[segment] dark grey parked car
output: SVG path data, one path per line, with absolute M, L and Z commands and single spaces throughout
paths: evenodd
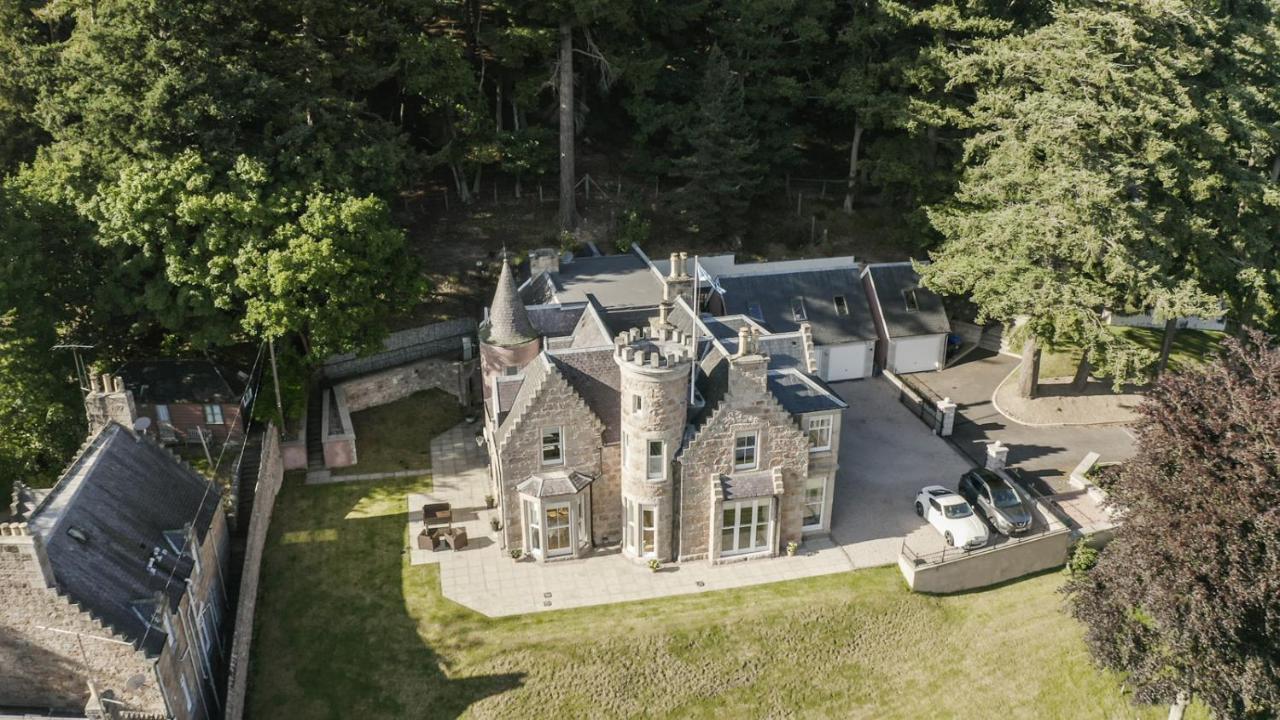
M 1016 535 L 1028 531 L 1032 524 L 1032 516 L 1019 490 L 1003 478 L 990 470 L 982 469 L 974 469 L 962 476 L 959 485 L 959 494 L 963 497 L 987 519 L 998 532 L 1005 535 Z

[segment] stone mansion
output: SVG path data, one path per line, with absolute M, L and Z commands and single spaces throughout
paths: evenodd
M 770 327 L 761 313 L 730 314 L 715 278 L 696 271 L 683 253 L 657 265 L 637 247 L 627 254 L 568 259 L 553 251 L 534 251 L 530 261 L 531 277 L 520 286 L 505 259 L 493 302 L 479 330 L 485 415 L 484 434 L 493 494 L 502 520 L 501 543 L 542 561 L 582 556 L 602 547 L 616 547 L 635 560 L 718 562 L 778 554 L 807 534 L 828 531 L 839 455 L 843 400 L 820 378 L 815 324 L 799 311 L 788 310 L 789 328 Z M 852 258 L 777 263 L 765 286 L 790 288 L 791 302 L 824 322 L 821 332 L 838 332 L 842 343 L 860 331 L 876 341 L 859 271 Z

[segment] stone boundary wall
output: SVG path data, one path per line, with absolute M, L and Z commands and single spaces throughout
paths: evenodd
M 334 355 L 326 360 L 321 372 L 329 381 L 337 381 L 402 365 L 426 358 L 443 355 L 461 357 L 464 352 L 464 339 L 470 340 L 471 347 L 476 348 L 477 321 L 471 318 L 449 320 L 393 333 L 383 342 L 383 349 L 371 355 L 360 357 L 353 354 Z
M 344 381 L 333 388 L 343 398 L 350 413 L 390 403 L 426 389 L 437 388 L 454 395 L 462 405 L 467 406 L 469 402 L 471 376 L 476 372 L 475 360 L 464 361 L 429 358 Z
M 240 720 L 244 715 L 253 631 L 262 557 L 275 500 L 281 486 L 284 472 L 278 432 L 272 423 L 264 431 L 255 502 L 247 533 L 244 565 L 241 580 L 235 626 L 228 661 L 229 674 L 225 718 L 229 720 Z

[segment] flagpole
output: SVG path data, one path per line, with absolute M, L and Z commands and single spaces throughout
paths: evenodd
M 693 343 L 692 351 L 693 361 L 691 368 L 690 378 L 689 401 L 691 406 L 695 399 L 695 385 L 698 366 L 698 328 L 700 320 L 699 313 L 700 278 L 701 274 L 699 260 L 699 256 L 695 254 L 693 285 L 692 329 Z

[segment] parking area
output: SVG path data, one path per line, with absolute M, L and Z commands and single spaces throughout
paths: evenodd
M 1036 427 L 1021 425 L 1003 416 L 991 402 L 996 387 L 1020 364 L 1018 359 L 979 349 L 956 365 L 939 372 L 918 373 L 911 376 L 941 397 L 948 397 L 958 404 L 958 416 L 952 438 L 975 463 L 984 461 L 987 445 L 998 440 L 1009 446 L 1008 464 L 1019 468 L 1024 477 L 1035 481 L 1040 492 L 1046 495 L 1073 495 L 1077 492 L 1067 482 L 1068 473 L 1088 452 L 1098 452 L 1104 462 L 1123 461 L 1133 454 L 1133 437 L 1126 428 L 1118 426 L 1058 426 Z
M 954 489 L 961 475 L 972 466 L 954 447 L 934 434 L 898 401 L 898 390 L 881 376 L 868 379 L 838 383 L 832 385 L 849 406 L 842 425 L 839 474 L 836 483 L 833 513 L 832 539 L 844 548 L 855 568 L 896 563 L 904 538 L 913 551 L 920 554 L 942 552 L 945 542 L 913 512 L 913 502 L 921 487 L 937 484 Z

